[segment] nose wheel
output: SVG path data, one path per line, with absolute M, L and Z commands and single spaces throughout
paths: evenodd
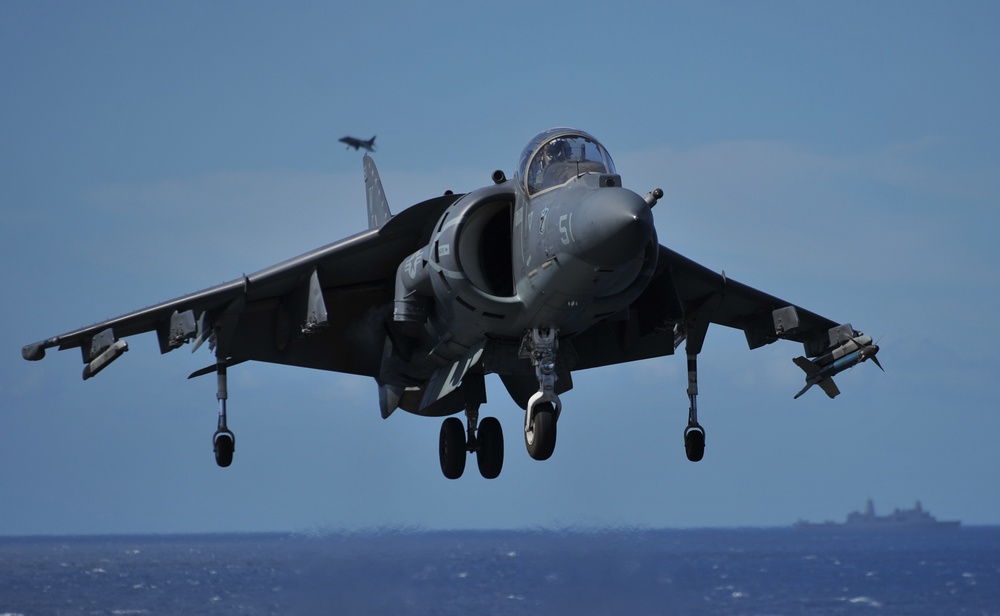
M 526 447 L 529 454 L 534 460 L 546 460 L 553 454 L 556 442 L 557 422 L 562 407 L 561 402 L 554 389 L 556 378 L 556 351 L 558 347 L 558 330 L 551 328 L 544 329 L 534 328 L 527 333 L 522 344 L 521 355 L 529 358 L 534 366 L 540 390 L 532 395 L 528 401 L 525 418 L 524 434 Z
M 534 412 L 529 412 L 524 434 L 526 447 L 529 454 L 534 460 L 546 460 L 553 454 L 556 442 L 557 427 L 555 407 L 549 402 L 543 402 L 531 407 Z

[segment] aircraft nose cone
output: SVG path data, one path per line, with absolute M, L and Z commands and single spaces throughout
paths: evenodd
M 570 221 L 576 256 L 598 267 L 614 268 L 624 264 L 642 254 L 647 244 L 655 233 L 652 214 L 648 204 L 638 195 L 626 189 L 617 187 L 606 187 L 594 191 L 584 199 Z

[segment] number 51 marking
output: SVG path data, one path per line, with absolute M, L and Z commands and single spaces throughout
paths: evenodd
M 560 233 L 560 237 L 562 244 L 567 245 L 575 241 L 572 231 L 571 221 L 572 213 L 561 215 L 558 222 L 558 226 Z

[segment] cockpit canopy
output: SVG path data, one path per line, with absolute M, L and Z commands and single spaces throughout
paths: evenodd
M 591 136 L 579 130 L 568 128 L 553 128 L 536 135 L 523 150 L 519 162 L 517 175 L 524 188 L 529 195 L 563 184 L 573 178 L 585 173 L 616 174 L 615 167 L 605 148 Z

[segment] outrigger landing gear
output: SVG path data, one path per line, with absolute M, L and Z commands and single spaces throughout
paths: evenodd
M 694 463 L 703 459 L 705 446 L 705 429 L 698 423 L 697 414 L 697 355 L 689 353 L 687 358 L 688 366 L 688 394 L 690 402 L 688 424 L 684 432 L 685 451 L 688 459 Z
M 708 327 L 708 321 L 700 317 L 695 309 L 685 321 L 683 325 L 675 328 L 675 349 L 686 339 L 686 347 L 688 378 L 688 385 L 687 392 L 690 402 L 687 426 L 684 431 L 684 441 L 686 456 L 691 462 L 697 462 L 703 459 L 705 449 L 706 433 L 704 428 L 698 423 L 697 408 L 698 385 L 697 366 L 697 356 L 701 351 Z
M 480 473 L 485 479 L 493 479 L 499 476 L 502 469 L 504 456 L 504 445 L 502 429 L 498 420 L 492 417 L 486 417 L 479 421 L 479 408 L 485 400 L 485 383 L 481 375 L 467 375 L 461 386 L 467 400 L 465 407 L 466 427 L 458 417 L 451 417 L 444 420 L 441 428 L 439 442 L 439 457 L 442 471 L 446 478 L 457 479 L 463 475 L 466 464 L 466 454 L 475 452 Z
M 217 365 L 217 382 L 218 386 L 217 397 L 220 405 L 219 412 L 218 426 L 213 438 L 213 445 L 215 457 L 218 466 L 227 467 L 231 465 L 235 448 L 235 435 L 227 428 L 227 414 L 226 405 L 228 396 L 227 385 L 227 367 L 225 361 L 219 361 Z
M 527 355 L 534 366 L 539 385 L 539 391 L 532 395 L 528 401 L 525 419 L 525 442 L 529 455 L 535 460 L 546 460 L 551 456 L 555 449 L 557 430 L 557 420 L 562 408 L 561 402 L 554 390 L 554 384 L 557 379 L 555 362 L 558 345 L 558 330 L 551 328 L 544 329 L 534 328 L 527 333 L 522 344 L 521 355 Z

